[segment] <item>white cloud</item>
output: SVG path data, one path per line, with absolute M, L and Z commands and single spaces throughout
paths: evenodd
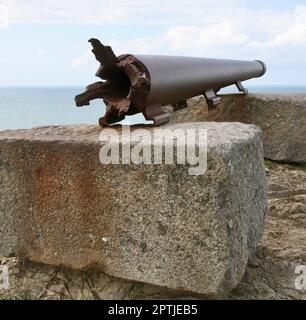
M 197 49 L 215 46 L 224 47 L 236 45 L 243 45 L 248 42 L 249 47 L 271 47 L 290 44 L 306 44 L 306 5 L 300 5 L 294 10 L 251 10 L 247 8 L 247 1 L 237 0 L 178 0 L 174 1 L 154 0 L 150 1 L 142 0 L 122 0 L 118 2 L 111 0 L 6 0 L 0 0 L 0 5 L 8 9 L 10 21 L 12 23 L 64 23 L 110 25 L 138 25 L 142 27 L 149 25 L 156 26 L 163 26 L 167 31 L 163 34 L 154 36 L 150 38 L 141 38 L 127 39 L 133 44 L 128 47 L 146 50 L 158 49 L 166 43 L 169 48 L 178 50 L 188 47 Z
M 152 25 L 168 25 L 173 23 L 182 24 L 190 23 L 195 24 L 200 24 L 204 22 L 215 22 L 216 16 L 220 21 L 223 15 L 229 12 L 239 9 L 239 4 L 243 4 L 243 0 L 178 0 L 174 1 L 154 0 L 150 1 L 144 0 L 122 0 L 117 2 L 112 0 L 46 0 L 42 1 L 38 0 L 12 0 L 11 11 L 12 20 L 16 23 L 67 23 L 90 24 L 97 24 L 102 25 L 106 24 L 119 25 L 125 24 Z M 8 2 L 8 0 L 1 0 Z
M 226 47 L 227 46 L 237 46 L 247 43 L 248 39 L 248 35 L 243 33 L 231 22 L 225 22 L 218 24 L 212 24 L 204 27 L 196 26 L 181 26 L 171 27 L 163 34 L 150 37 L 139 37 L 122 41 L 113 38 L 108 44 L 113 48 L 114 52 L 118 55 L 123 53 L 162 54 L 190 54 L 191 51 L 193 55 L 202 55 L 210 49 L 213 48 L 217 49 Z M 91 64 L 94 59 L 93 53 L 89 50 L 73 59 L 71 64 L 73 68 L 78 69 L 84 68 Z
M 300 6 L 296 7 L 294 11 L 290 15 L 290 22 L 286 29 L 281 31 L 276 30 L 274 34 L 265 41 L 253 41 L 249 43 L 249 47 L 264 47 L 271 48 L 280 46 L 299 45 L 306 45 L 306 8 L 305 4 Z M 281 26 L 284 24 L 280 18 L 279 21 L 279 25 Z
M 278 34 L 270 41 L 268 41 L 268 46 L 277 46 L 282 45 L 299 44 L 306 45 L 306 6 L 300 6 L 296 8 L 294 12 L 294 16 L 292 24 L 290 27 L 286 32 Z
M 83 54 L 73 59 L 71 63 L 71 67 L 74 69 L 80 69 L 84 66 L 86 66 L 90 64 L 94 61 L 94 57 L 92 52 L 90 49 Z
M 248 41 L 248 35 L 244 33 L 236 27 L 234 22 L 229 21 L 208 25 L 203 27 L 197 26 L 182 26 L 172 27 L 167 31 L 163 37 L 163 43 L 168 44 L 171 49 L 177 50 L 189 48 L 200 49 L 204 49 L 217 46 L 240 45 Z
M 207 19 L 203 19 L 202 23 L 198 23 L 198 19 L 191 20 L 186 24 L 174 24 L 166 27 L 164 32 L 145 37 L 132 37 L 124 40 L 112 39 L 108 44 L 112 46 L 115 54 L 130 53 L 172 54 L 193 56 L 224 57 L 242 59 L 263 59 L 271 66 L 275 65 L 282 66 L 296 64 L 297 59 L 306 64 L 305 52 L 299 48 L 306 45 L 306 6 L 302 5 L 290 11 L 253 11 L 240 7 L 234 11 L 225 6 L 224 9 L 216 7 L 217 12 L 211 13 Z M 84 68 L 95 63 L 93 55 L 89 52 L 79 54 L 72 64 L 75 68 Z M 166 3 L 166 10 L 170 11 L 172 4 Z M 140 2 L 135 0 L 134 5 Z M 193 13 L 195 18 L 198 13 Z
M 3 1 L 0 1 L 0 29 L 8 29 L 9 25 L 9 9 L 7 3 Z
M 59 0 L 46 0 L 42 1 L 36 0 L 0 0 L 3 3 L 9 8 L 11 23 L 37 23 L 41 24 L 64 23 L 73 23 L 82 24 L 91 23 L 96 24 L 111 23 L 115 23 L 127 15 L 126 8 L 124 7 L 116 9 L 114 2 L 108 1 L 84 0 L 67 0 L 63 1 Z

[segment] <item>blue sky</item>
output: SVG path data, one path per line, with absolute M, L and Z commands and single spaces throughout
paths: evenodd
M 84 85 L 95 81 L 94 74 L 98 66 L 90 50 L 88 39 L 95 36 L 106 44 L 111 44 L 116 53 L 146 53 L 241 59 L 260 59 L 266 62 L 269 68 L 266 77 L 251 81 L 255 85 L 306 85 L 306 1 L 269 0 L 265 1 L 241 0 L 226 1 L 222 0 L 182 0 L 170 1 L 125 0 L 121 1 L 87 0 L 0 0 L 0 85 Z

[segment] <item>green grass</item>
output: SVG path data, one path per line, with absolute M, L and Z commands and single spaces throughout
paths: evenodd
M 34 299 L 29 296 L 27 292 L 21 294 L 17 296 L 15 296 L 10 294 L 4 295 L 5 294 L 0 294 L 0 301 L 9 300 L 41 300 L 39 299 Z
M 0 301 L 9 300 L 15 300 L 17 299 L 9 296 L 1 295 L 0 296 Z
M 290 164 L 290 166 L 296 169 L 298 169 L 302 170 L 306 172 L 306 163 L 303 163 L 299 164 Z
M 306 172 L 306 163 L 287 163 L 274 161 L 266 159 L 264 162 L 266 167 L 269 169 L 269 168 L 273 168 L 278 165 L 287 165 L 293 169 L 298 170 L 302 170 Z
M 270 160 L 266 159 L 265 158 L 264 163 L 267 168 L 271 168 L 275 166 L 277 163 L 278 162 L 274 162 Z

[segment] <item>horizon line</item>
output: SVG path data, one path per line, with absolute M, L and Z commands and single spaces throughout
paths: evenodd
M 58 85 L 54 84 L 46 85 L 40 85 L 36 84 L 26 85 L 17 84 L 11 85 L 1 85 L 0 83 L 0 88 L 40 88 L 38 87 L 45 88 L 51 88 L 49 87 L 58 88 L 69 88 L 82 87 L 86 87 L 87 85 L 78 84 L 70 85 L 71 84 L 63 85 Z M 304 84 L 280 84 L 270 83 L 272 84 L 267 84 L 257 85 L 249 84 L 248 87 L 253 87 L 251 88 L 258 87 L 306 87 L 306 83 Z M 232 86 L 228 86 L 227 88 L 231 87 Z

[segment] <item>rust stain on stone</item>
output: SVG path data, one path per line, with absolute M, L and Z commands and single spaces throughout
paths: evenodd
M 32 157 L 33 167 L 33 187 L 31 191 L 33 199 L 32 208 L 29 215 L 28 228 L 33 229 L 31 238 L 27 239 L 28 245 L 28 256 L 37 260 L 46 261 L 51 264 L 66 264 L 65 257 L 65 250 L 71 246 L 82 247 L 82 251 L 74 254 L 74 265 L 85 268 L 94 261 L 98 264 L 103 264 L 103 253 L 101 249 L 103 236 L 107 238 L 111 231 L 113 215 L 111 210 L 114 200 L 113 191 L 104 184 L 99 183 L 97 177 L 103 177 L 102 168 L 98 159 L 93 158 L 98 154 L 85 146 L 60 146 L 52 147 L 41 144 L 34 146 Z M 78 243 L 82 238 L 82 244 Z

